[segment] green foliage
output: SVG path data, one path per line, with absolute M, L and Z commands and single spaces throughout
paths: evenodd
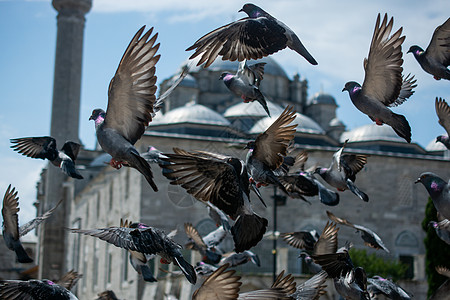
M 406 264 L 404 264 L 397 260 L 389 260 L 379 256 L 375 253 L 367 254 L 366 250 L 360 250 L 352 248 L 349 252 L 353 263 L 356 267 L 357 266 L 363 267 L 368 277 L 373 277 L 371 276 L 377 275 L 381 276 L 385 278 L 391 278 L 395 281 L 404 277 L 408 267 Z
M 428 296 L 432 295 L 436 290 L 447 278 L 437 273 L 435 269 L 436 266 L 443 266 L 450 267 L 450 245 L 447 244 L 438 237 L 434 229 L 427 224 L 431 221 L 437 221 L 437 212 L 430 197 L 426 206 L 424 221 L 422 221 L 422 228 L 427 233 L 424 242 L 426 250 L 426 256 L 425 260 L 426 272 L 428 283 Z

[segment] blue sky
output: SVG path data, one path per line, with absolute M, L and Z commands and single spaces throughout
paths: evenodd
M 364 77 L 363 59 L 367 56 L 377 14 L 387 12 L 389 17 L 394 16 L 394 31 L 403 26 L 406 39 L 403 45 L 404 52 L 412 45 L 417 44 L 426 47 L 435 28 L 449 18 L 450 0 L 436 0 L 431 2 L 402 0 L 396 1 L 343 1 L 323 0 L 309 1 L 286 0 L 282 1 L 258 1 L 254 2 L 286 24 L 295 31 L 319 65 L 314 67 L 293 51 L 284 49 L 273 56 L 291 77 L 297 72 L 309 81 L 309 96 L 322 89 L 335 97 L 339 106 L 338 116 L 349 129 L 370 123 L 369 119 L 353 107 L 347 93 L 341 92 L 345 82 L 353 80 L 362 83 Z M 18 189 L 21 203 L 20 222 L 25 222 L 34 216 L 35 210 L 31 205 L 35 198 L 35 185 L 44 162 L 23 157 L 10 149 L 9 138 L 49 135 L 56 36 L 56 13 L 49 0 L 0 0 L 0 38 L 1 42 L 0 69 L 1 90 L 0 95 L 2 106 L 0 113 L 0 152 L 2 164 L 0 175 L 0 195 L 10 183 Z M 160 82 L 174 74 L 191 53 L 183 51 L 206 32 L 246 15 L 238 11 L 246 1 L 233 0 L 214 2 L 207 0 L 190 1 L 172 0 L 159 1 L 137 0 L 93 0 L 93 10 L 86 15 L 81 101 L 80 138 L 87 148 L 93 148 L 95 143 L 94 123 L 88 121 L 91 111 L 96 107 L 106 108 L 108 84 L 130 39 L 142 25 L 154 26 L 159 35 L 161 58 L 157 66 L 157 74 Z M 411 54 L 404 53 L 404 74 L 413 73 L 419 81 L 416 92 L 407 102 L 393 110 L 406 116 L 412 126 L 412 140 L 425 147 L 432 139 L 445 131 L 438 125 L 434 107 L 434 98 L 438 96 L 450 100 L 450 81 L 436 81 L 421 69 Z

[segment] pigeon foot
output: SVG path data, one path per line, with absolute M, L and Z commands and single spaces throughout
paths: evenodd
M 170 264 L 166 259 L 162 258 L 160 259 L 160 263 L 165 264 Z
M 436 80 L 440 80 L 441 78 L 434 76 L 432 77 Z
M 249 179 L 249 183 L 251 184 L 255 183 L 255 181 L 251 176 Z
M 345 189 L 337 188 L 338 191 L 343 192 L 345 191 Z M 381 125 L 380 123 L 379 125 Z
M 375 121 L 376 125 L 380 126 L 383 125 L 383 122 L 377 118 Z
M 265 183 L 258 182 L 257 184 L 256 182 L 256 187 L 259 188 L 262 186 L 269 186 L 267 185 L 269 184 Z
M 120 169 L 125 163 L 121 161 L 116 161 L 116 160 L 112 158 L 110 161 L 109 165 L 110 163 L 110 167 L 111 166 L 116 169 Z

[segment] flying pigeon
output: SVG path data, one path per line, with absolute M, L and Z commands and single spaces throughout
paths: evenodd
M 221 253 L 216 253 L 215 247 L 226 237 L 227 233 L 222 226 L 213 231 L 203 238 L 202 237 L 194 226 L 190 223 L 185 223 L 184 227 L 186 234 L 189 238 L 189 242 L 185 246 L 186 249 L 198 250 L 203 257 L 203 261 L 214 264 L 218 263 L 222 257 Z
M 67 289 L 67 290 L 71 290 L 76 284 L 82 276 L 82 275 L 72 269 L 64 274 L 56 283 L 57 284 Z
M 368 203 L 369 197 L 365 193 L 358 189 L 354 182 L 356 179 L 356 175 L 364 166 L 367 162 L 367 156 L 358 154 L 343 154 L 344 149 L 347 144 L 348 140 L 346 140 L 343 145 L 333 156 L 332 162 L 328 168 L 324 168 L 320 167 L 315 170 L 315 173 L 319 174 L 327 183 L 341 191 L 348 189 L 362 200 Z
M 412 299 L 410 295 L 402 288 L 398 285 L 390 280 L 377 275 L 367 279 L 368 284 L 367 289 L 371 297 L 380 294 L 386 295 L 385 296 L 390 299 L 407 300 Z
M 362 238 L 367 246 L 368 246 L 375 249 L 381 249 L 387 252 L 388 253 L 390 252 L 386 247 L 380 237 L 374 232 L 368 228 L 365 227 L 360 225 L 354 224 L 353 224 L 345 219 L 340 218 L 335 216 L 334 214 L 327 210 L 327 214 L 330 220 L 339 224 L 340 224 L 351 227 L 355 229 L 360 232 Z
M 299 256 L 297 257 L 302 258 L 302 259 L 305 264 L 306 267 L 310 273 L 315 274 L 316 274 L 322 271 L 322 267 L 318 264 L 316 264 L 309 254 L 305 252 L 301 252 Z
M 233 22 L 218 28 L 206 34 L 185 50 L 188 51 L 196 49 L 189 59 L 202 55 L 196 66 L 206 63 L 203 67 L 208 68 L 218 56 L 222 56 L 222 60 L 239 61 L 246 59 L 259 59 L 274 53 L 287 47 L 295 51 L 301 55 L 313 65 L 317 65 L 316 61 L 306 49 L 297 36 L 291 29 L 256 5 L 247 3 L 238 11 L 247 13 L 248 17 Z
M 198 200 L 205 202 L 210 202 L 232 218 L 235 222 L 231 229 L 236 252 L 242 252 L 249 249 L 257 244 L 262 238 L 267 228 L 268 222 L 265 218 L 258 216 L 251 207 L 249 198 L 250 196 L 250 185 L 247 170 L 245 164 L 240 159 L 219 154 L 202 151 L 188 152 L 180 149 L 174 148 L 174 154 L 163 154 L 168 158 L 162 158 L 162 160 L 171 164 L 161 164 L 160 166 L 163 170 L 163 175 L 169 179 L 173 185 L 179 185 Z
M 321 271 L 315 275 L 308 280 L 301 284 L 297 285 L 295 293 L 290 296 L 297 300 L 314 300 L 319 299 L 322 295 L 327 294 L 325 290 L 326 286 L 327 273 L 325 271 Z
M 95 124 L 97 139 L 102 149 L 112 156 L 110 166 L 119 169 L 123 164 L 137 169 L 144 176 L 154 191 L 159 190 L 153 180 L 153 175 L 149 163 L 139 153 L 137 149 L 133 146 L 141 137 L 157 111 L 161 108 L 161 101 L 174 89 L 176 83 L 157 100 L 155 94 L 157 89 L 156 85 L 155 66 L 161 55 L 155 55 L 159 48 L 159 43 L 155 45 L 157 33 L 150 38 L 154 28 L 152 28 L 142 35 L 146 26 L 142 26 L 135 35 L 128 46 L 110 83 L 108 91 L 108 104 L 107 111 L 100 109 L 94 109 L 89 120 L 94 120 Z M 178 79 L 177 84 L 188 72 L 188 68 L 185 68 Z
M 393 17 L 387 24 L 387 15 L 386 13 L 380 26 L 380 14 L 378 14 L 375 28 L 369 52 L 368 58 L 364 60 L 365 78 L 362 87 L 359 83 L 352 81 L 346 83 L 342 91 L 347 90 L 351 100 L 357 109 L 365 114 L 378 125 L 387 124 L 392 127 L 397 134 L 409 143 L 411 142 L 411 129 L 409 124 L 405 117 L 401 115 L 393 113 L 388 107 L 396 106 L 402 103 L 414 93 L 412 89 L 416 87 L 414 77 L 415 76 L 402 78 L 402 65 L 403 61 L 402 56 L 401 46 L 406 36 L 400 36 L 402 32 L 402 27 L 390 37 L 389 36 L 393 26 Z
M 116 296 L 114 292 L 111 290 L 107 290 L 98 294 L 99 297 L 95 300 L 119 300 Z
M 59 300 L 77 300 L 78 298 L 67 289 L 49 280 L 43 279 L 45 280 L 31 280 L 27 281 L 15 280 L 0 280 L 0 299 L 36 299 Z
M 429 299 L 430 300 L 437 300 L 446 299 L 450 293 L 450 271 L 447 267 L 438 266 L 437 265 L 436 270 L 439 274 L 447 277 L 448 279 L 443 283 L 439 287 L 433 294 Z
M 48 159 L 53 165 L 60 168 L 67 175 L 73 178 L 79 179 L 83 179 L 82 175 L 75 169 L 75 162 L 81 145 L 77 143 L 69 141 L 65 142 L 60 151 L 57 150 L 56 141 L 53 137 L 47 136 L 35 137 L 15 138 L 10 140 L 12 144 L 11 148 L 21 154 L 33 158 Z
M 285 233 L 281 233 L 281 235 L 280 235 L 286 243 L 295 248 L 305 250 L 309 252 L 311 252 L 314 250 L 314 246 L 320 237 L 316 230 L 312 230 L 310 231 L 301 231 Z
M 432 226 L 435 230 L 436 233 L 438 237 L 449 245 L 450 245 L 450 221 L 447 219 L 443 219 L 442 221 L 438 222 L 434 221 L 430 221 L 428 226 Z
M 443 218 L 450 220 L 450 189 L 448 183 L 446 182 L 435 174 L 430 172 L 423 172 L 420 176 L 415 182 L 416 183 L 421 182 L 427 190 L 430 196 L 437 211 L 441 214 Z
M 216 206 L 209 202 L 205 202 L 205 203 L 208 207 L 208 213 L 212 220 L 216 221 L 216 226 L 219 227 L 221 226 L 226 232 L 231 233 L 231 226 L 230 226 L 228 217 L 219 209 Z
M 439 98 L 436 97 L 435 104 L 436 113 L 438 117 L 439 121 L 438 121 L 441 126 L 446 130 L 447 134 L 447 136 L 441 135 L 436 138 L 436 142 L 440 142 L 446 146 L 446 148 L 450 150 L 450 108 L 445 99 Z
M 248 262 L 251 262 L 259 267 L 260 267 L 260 260 L 258 256 L 254 253 L 248 250 L 247 250 L 240 253 L 231 252 L 223 255 L 221 261 L 220 259 L 219 265 L 223 265 L 228 264 L 232 267 L 244 264 Z
M 29 257 L 22 245 L 19 238 L 23 236 L 35 228 L 52 214 L 62 201 L 61 199 L 55 207 L 51 209 L 42 215 L 34 219 L 19 227 L 18 224 L 19 201 L 18 203 L 19 197 L 17 197 L 18 192 L 9 185 L 5 193 L 3 200 L 2 214 L 3 220 L 3 238 L 8 249 L 15 251 L 19 262 L 22 263 L 29 263 L 33 262 L 33 259 Z
M 70 229 L 72 232 L 97 237 L 120 248 L 149 255 L 156 254 L 161 257 L 161 263 L 168 264 L 172 262 L 178 266 L 191 284 L 195 284 L 197 278 L 194 268 L 184 259 L 180 250 L 182 247 L 176 243 L 167 235 L 162 230 L 152 227 L 150 227 L 142 223 L 129 223 L 126 221 L 121 223 L 124 227 L 112 227 L 88 230 L 74 229 Z
M 227 88 L 237 96 L 243 99 L 245 103 L 256 101 L 255 100 L 259 102 L 270 117 L 270 113 L 264 96 L 261 92 L 259 88 L 260 82 L 262 81 L 264 72 L 264 65 L 267 63 L 258 63 L 248 66 L 245 59 L 240 64 L 237 72 L 234 76 L 232 73 L 226 72 L 222 73 L 220 77 L 223 81 Z
M 140 154 L 148 163 L 156 163 L 158 164 L 162 162 L 162 160 L 160 160 L 161 152 L 161 151 L 156 148 L 152 146 L 149 146 L 146 152 Z
M 277 186 L 287 194 L 287 191 L 273 172 L 283 164 L 283 157 L 287 155 L 287 149 L 290 142 L 294 139 L 296 124 L 290 125 L 296 116 L 292 106 L 287 106 L 277 119 L 262 133 L 258 135 L 254 141 L 248 142 L 245 148 L 249 150 L 247 154 L 246 163 L 249 172 L 251 176 L 250 181 L 257 183 L 256 187 L 263 185 L 273 184 Z
M 436 80 L 440 80 L 442 78 L 450 80 L 450 70 L 447 68 L 450 64 L 450 17 L 444 23 L 436 28 L 427 49 L 424 51 L 421 47 L 414 45 L 409 48 L 408 53 L 412 53 L 424 71 L 432 75 Z

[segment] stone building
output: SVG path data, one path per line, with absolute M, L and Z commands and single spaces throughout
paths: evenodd
M 326 210 L 372 229 L 380 235 L 391 254 L 376 252 L 386 258 L 398 258 L 410 264 L 410 278 L 401 284 L 419 299 L 423 299 L 426 292 L 423 235 L 420 223 L 423 218 L 428 195 L 423 186 L 414 184 L 415 179 L 424 171 L 431 171 L 450 179 L 450 166 L 446 151 L 432 143 L 427 149 L 415 143 L 409 144 L 397 136 L 390 127 L 371 124 L 346 131 L 344 123 L 336 118 L 337 103 L 332 96 L 321 92 L 307 98 L 307 80 L 297 75 L 291 79 L 272 58 L 265 58 L 266 68 L 262 89 L 268 99 L 272 118 L 269 118 L 258 103 L 245 104 L 229 92 L 218 78 L 223 71 L 236 71 L 238 62 L 215 61 L 208 69 L 194 68 L 167 101 L 164 111 L 154 119 L 137 145 L 141 152 L 151 145 L 164 152 L 172 152 L 173 146 L 188 150 L 206 150 L 245 158 L 244 145 L 270 125 L 287 105 L 294 105 L 298 113 L 295 121 L 298 125 L 295 138 L 294 155 L 305 148 L 309 153 L 308 166 L 328 166 L 334 153 L 342 144 L 344 140 L 349 139 L 348 152 L 370 155 L 367 164 L 357 177 L 357 186 L 369 195 L 370 201 L 365 203 L 348 191 L 340 193 L 340 205 L 328 207 L 320 203 L 317 198 L 310 198 L 311 204 L 293 198 L 277 207 L 277 231 L 284 232 L 311 229 L 321 232 L 327 220 Z M 78 164 L 85 179 L 75 181 L 68 177 L 63 185 L 65 201 L 70 204 L 66 211 L 65 227 L 86 229 L 118 226 L 121 218 L 145 223 L 169 231 L 178 227 L 179 232 L 175 239 L 182 245 L 186 240 L 182 224 L 189 221 L 199 228 L 201 233 L 207 233 L 216 227 L 213 221 L 209 219 L 205 205 L 189 196 L 182 188 L 169 184 L 157 165 L 153 164 L 152 168 L 159 191 L 155 193 L 136 170 L 128 168 L 117 170 L 105 165 L 110 156 L 100 151 L 83 150 Z M 145 283 L 131 266 L 126 251 L 95 238 L 65 233 L 64 270 L 74 269 L 84 275 L 74 291 L 83 299 L 93 299 L 98 292 L 112 288 L 120 299 L 162 299 L 170 294 L 182 299 L 189 299 L 192 292 L 198 285 L 193 287 L 181 276 L 159 271 L 160 267 L 168 269 L 156 260 L 151 263 L 159 283 Z M 270 286 L 273 263 L 273 239 L 266 238 L 251 250 L 261 257 L 262 267 L 247 264 L 237 269 L 244 274 L 242 291 Z M 279 240 L 277 248 L 277 272 L 283 269 L 296 275 L 299 282 L 305 278 L 298 252 Z M 268 231 L 273 231 L 274 188 L 265 186 L 261 190 L 267 209 L 257 200 L 252 201 L 254 210 L 269 220 Z M 339 232 L 339 245 L 351 240 L 355 247 L 366 249 L 358 234 L 343 226 Z M 338 299 L 330 281 L 328 295 L 323 299 Z M 168 89 L 176 75 L 160 84 L 162 90 Z M 195 263 L 199 257 L 183 250 L 186 257 Z M 232 239 L 224 241 L 224 250 L 232 250 Z M 49 247 L 41 250 L 51 255 L 53 249 Z M 44 188 L 41 203 L 47 201 Z M 171 264 L 169 270 L 178 271 Z

